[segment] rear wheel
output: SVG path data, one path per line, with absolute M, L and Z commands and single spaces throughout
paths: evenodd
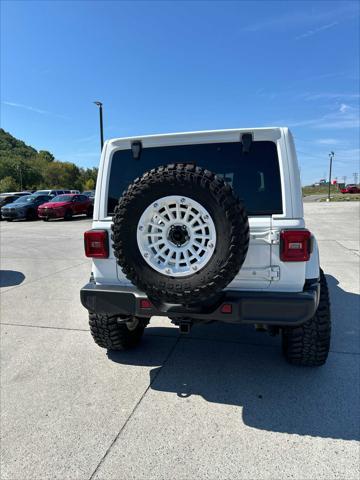
M 73 216 L 73 212 L 70 210 L 68 210 L 65 212 L 64 219 L 68 221 L 69 220 L 71 220 Z
M 320 272 L 320 297 L 319 304 L 314 316 L 302 325 L 295 327 L 282 329 L 282 341 L 283 353 L 287 361 L 293 364 L 305 366 L 320 366 L 325 364 L 328 354 L 330 345 L 331 329 L 330 302 L 326 278 L 322 270 Z
M 98 315 L 93 313 L 89 313 L 89 322 L 91 334 L 96 344 L 101 347 L 110 350 L 124 350 L 132 348 L 138 345 L 140 342 L 145 328 L 150 320 L 136 317 L 128 317 L 128 321 L 125 323 L 119 323 L 118 320 L 119 316 Z

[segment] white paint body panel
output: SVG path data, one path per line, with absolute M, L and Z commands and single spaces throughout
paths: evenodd
M 319 274 L 319 257 L 317 243 L 314 238 L 314 248 L 309 262 L 281 262 L 279 237 L 281 229 L 305 229 L 300 178 L 295 148 L 291 133 L 287 128 L 274 127 L 272 128 L 252 128 L 184 133 L 133 137 L 110 140 L 105 143 L 101 157 L 95 199 L 93 228 L 107 229 L 111 237 L 111 218 L 106 214 L 109 178 L 113 153 L 120 149 L 130 149 L 132 141 L 141 140 L 143 148 L 152 147 L 240 141 L 242 133 L 252 133 L 254 141 L 265 140 L 276 142 L 278 152 L 282 193 L 283 213 L 260 217 L 249 217 L 250 241 L 249 250 L 243 266 L 236 277 L 227 288 L 243 290 L 261 290 L 291 292 L 302 291 L 306 278 L 316 278 Z M 130 285 L 117 264 L 111 247 L 109 259 L 93 260 L 93 274 L 97 284 Z

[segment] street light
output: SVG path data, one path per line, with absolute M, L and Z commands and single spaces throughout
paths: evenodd
M 328 196 L 327 201 L 330 202 L 330 196 L 331 182 L 332 164 L 333 159 L 334 155 L 334 152 L 330 152 L 329 155 L 330 161 L 329 178 L 328 192 Z
M 94 101 L 93 103 L 99 107 L 99 111 L 100 129 L 100 136 L 101 150 L 102 152 L 104 142 L 103 137 L 103 123 L 102 106 L 103 106 L 102 102 L 98 101 Z

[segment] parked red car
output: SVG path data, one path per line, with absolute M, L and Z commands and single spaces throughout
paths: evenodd
M 358 187 L 354 184 L 348 184 L 350 185 L 346 185 L 346 187 L 341 189 L 341 193 L 348 194 L 353 194 L 351 193 L 357 194 L 355 193 L 360 193 L 360 188 Z
M 93 205 L 87 196 L 76 194 L 63 194 L 55 197 L 49 202 L 42 204 L 38 209 L 38 216 L 45 221 L 49 220 L 51 218 L 63 218 L 66 220 L 70 220 L 75 215 L 85 214 L 89 217 L 92 217 L 93 211 Z

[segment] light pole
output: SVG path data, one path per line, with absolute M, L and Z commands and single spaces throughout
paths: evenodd
M 330 160 L 329 177 L 328 194 L 328 196 L 327 201 L 330 202 L 330 197 L 331 181 L 332 167 L 332 163 L 334 155 L 334 152 L 330 152 L 329 155 Z
M 104 142 L 103 137 L 103 121 L 102 106 L 103 106 L 102 102 L 98 101 L 94 101 L 93 103 L 97 105 L 99 107 L 99 111 L 100 129 L 100 138 L 101 150 L 102 152 Z

